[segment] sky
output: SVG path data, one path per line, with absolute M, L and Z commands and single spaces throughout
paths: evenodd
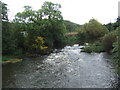
M 118 16 L 118 3 L 120 0 L 2 0 L 2 2 L 6 3 L 8 6 L 9 11 L 8 12 L 9 19 L 12 20 L 14 17 L 16 13 L 23 11 L 23 6 L 28 5 L 32 6 L 33 10 L 37 10 L 40 9 L 42 4 L 46 1 L 52 1 L 50 2 L 61 4 L 62 8 L 60 9 L 62 13 L 62 15 L 64 19 L 64 20 L 68 20 L 75 23 L 79 24 L 83 24 L 88 22 L 89 20 L 93 18 L 96 19 L 103 24 L 106 24 L 110 22 L 115 22 Z

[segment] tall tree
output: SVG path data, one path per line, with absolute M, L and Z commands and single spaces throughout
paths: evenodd
M 2 20 L 8 20 L 8 16 L 7 11 L 8 13 L 7 4 L 4 3 L 0 1 L 0 9 L 2 9 L 1 12 L 2 10 L 1 16 Z
M 28 23 L 29 22 L 30 24 L 35 16 L 35 11 L 33 11 L 31 6 L 24 6 L 24 11 L 22 12 L 18 12 L 15 16 L 14 22 L 15 20 L 15 22 L 24 23 Z
M 10 23 L 8 21 L 8 17 L 7 13 L 8 9 L 7 8 L 7 4 L 4 3 L 0 1 L 0 8 L 2 8 L 1 19 L 2 17 L 2 53 L 5 54 L 9 54 L 10 50 L 12 54 L 13 49 L 12 46 L 14 44 L 10 43 L 13 41 L 11 41 L 11 37 L 10 24 L 9 26 Z
M 61 5 L 59 4 L 55 4 L 51 2 L 46 2 L 48 1 L 44 2 L 44 4 L 42 6 L 43 13 L 44 17 L 48 19 L 55 18 L 59 20 L 63 19 L 62 14 L 61 16 L 61 11 L 59 10 L 61 7 Z
M 105 34 L 109 32 L 108 29 L 96 20 L 94 19 L 92 19 L 82 27 L 81 30 L 82 31 L 86 33 L 86 37 L 87 41 L 92 41 L 96 40 L 101 37 L 105 35 Z
M 37 36 L 38 37 L 44 37 L 45 41 L 45 43 L 48 47 L 52 48 L 54 47 L 61 46 L 62 43 L 64 43 L 64 38 L 65 40 L 64 35 L 65 27 L 64 25 L 62 16 L 60 11 L 61 5 L 52 3 L 53 2 L 45 2 L 42 6 L 42 8 L 36 11 L 32 10 L 32 7 L 28 6 L 26 6 L 24 7 L 24 11 L 22 12 L 17 13 L 14 20 L 15 22 L 19 23 L 19 24 L 22 28 L 21 27 L 21 31 L 25 31 L 27 32 L 26 43 L 27 47 L 29 47 L 30 48 L 34 42 Z
M 62 45 L 64 43 L 65 37 L 64 36 L 65 32 L 65 28 L 62 15 L 61 14 L 61 10 L 60 12 L 61 5 L 59 4 L 55 4 L 51 2 L 47 2 L 46 0 L 42 6 L 43 18 L 49 19 L 47 20 L 50 24 L 49 31 L 50 34 L 51 32 L 52 39 L 50 40 L 53 40 L 53 45 L 54 47 L 58 47 Z

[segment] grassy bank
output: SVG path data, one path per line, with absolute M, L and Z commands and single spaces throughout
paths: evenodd
M 91 44 L 87 46 L 83 49 L 82 50 L 81 52 L 87 52 L 88 53 L 95 52 L 99 53 L 104 51 L 104 50 L 103 46 L 94 44 Z
M 23 60 L 18 58 L 19 57 L 13 56 L 2 56 L 2 64 L 15 63 L 21 62 Z

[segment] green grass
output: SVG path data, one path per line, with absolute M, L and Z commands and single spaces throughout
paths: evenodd
M 15 63 L 23 61 L 21 60 L 23 59 L 19 59 L 13 56 L 2 56 L 2 63 L 4 64 L 11 63 Z
M 9 60 L 14 58 L 11 56 L 2 56 L 2 61 L 4 61 Z
M 88 53 L 95 52 L 99 53 L 104 51 L 104 48 L 103 47 L 99 45 L 100 46 L 93 44 L 88 46 L 87 46 L 80 52 L 87 52 Z

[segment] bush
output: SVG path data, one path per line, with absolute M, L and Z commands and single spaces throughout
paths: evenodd
M 36 50 L 37 52 L 42 53 L 43 53 L 45 49 L 49 48 L 43 44 L 45 44 L 44 37 L 38 37 L 35 39 L 35 43 L 32 45 Z
M 79 31 L 77 36 L 78 38 L 78 42 L 81 46 L 82 45 L 86 42 L 86 33 L 81 31 Z
M 88 23 L 84 24 L 84 25 L 81 29 L 80 31 L 85 32 L 83 33 L 79 33 L 81 34 L 79 35 L 81 39 L 81 35 L 83 39 L 85 37 L 87 42 L 92 42 L 102 37 L 107 33 L 110 31 L 104 26 L 96 20 L 95 19 L 91 19 Z M 85 33 L 85 35 L 83 34 Z
M 72 45 L 76 43 L 77 43 L 77 37 L 75 36 L 68 36 L 70 37 L 66 37 L 66 44 L 68 45 Z
M 86 46 L 82 51 L 83 52 L 92 53 L 90 52 L 95 52 L 99 53 L 104 51 L 104 50 L 103 46 L 100 46 L 99 44 L 99 46 L 95 44 L 91 44 L 93 45 Z
M 116 34 L 117 40 L 112 44 L 113 48 L 111 51 L 113 58 L 113 63 L 115 66 L 116 70 L 119 76 L 120 74 L 120 38 L 119 34 Z M 119 26 L 116 30 L 117 33 L 120 33 L 120 28 Z M 117 32 L 117 30 L 118 30 L 118 31 Z M 114 32 L 115 32 L 115 31 L 114 30 Z M 118 36 L 117 37 L 117 35 L 118 35 Z
M 113 44 L 116 40 L 117 36 L 117 30 L 115 31 L 113 31 L 108 34 L 105 35 L 102 39 L 102 44 L 106 52 L 110 53 L 110 52 L 113 48 Z

